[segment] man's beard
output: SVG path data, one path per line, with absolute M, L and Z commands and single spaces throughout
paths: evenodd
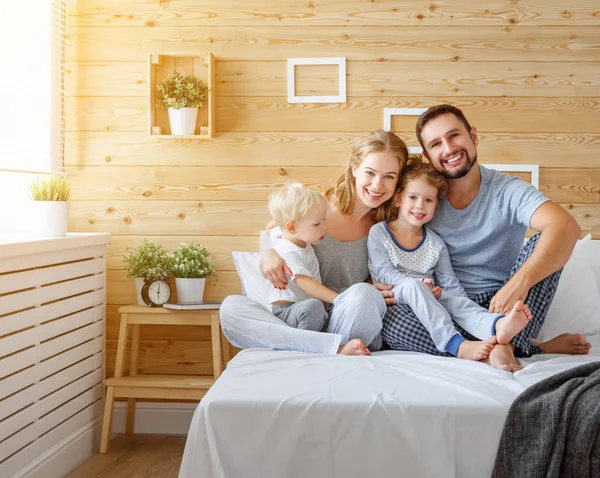
M 457 179 L 461 178 L 465 176 L 469 173 L 473 166 L 477 161 L 477 152 L 472 159 L 469 155 L 466 150 L 462 150 L 467 158 L 467 162 L 460 169 L 454 170 L 450 172 L 443 167 L 441 171 L 439 171 L 445 178 L 450 179 Z

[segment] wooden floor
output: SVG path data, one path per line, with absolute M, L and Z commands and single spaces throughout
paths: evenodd
M 172 435 L 131 435 L 119 434 L 110 441 L 110 451 L 106 454 L 96 454 L 83 463 L 76 469 L 66 476 L 66 478 L 86 478 L 99 477 L 122 478 L 149 478 L 153 477 L 168 478 L 177 478 L 185 444 L 186 436 Z

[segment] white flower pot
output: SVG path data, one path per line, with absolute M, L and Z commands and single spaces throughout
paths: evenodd
M 143 278 L 135 278 L 136 289 L 136 293 L 137 301 L 138 305 L 145 306 L 147 305 L 142 298 L 141 291 L 143 287 L 145 279 Z
M 32 208 L 32 231 L 35 236 L 42 237 L 58 237 L 65 236 L 67 232 L 68 214 L 68 201 L 33 201 Z
M 203 296 L 205 285 L 205 278 L 175 278 L 176 286 L 179 303 L 198 303 L 203 301 Z
M 198 108 L 193 108 L 185 107 L 180 109 L 168 108 L 169 121 L 172 135 L 194 135 L 196 127 L 198 112 Z

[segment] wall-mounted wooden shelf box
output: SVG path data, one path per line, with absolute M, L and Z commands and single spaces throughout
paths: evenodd
M 212 53 L 203 56 L 199 55 L 180 54 L 172 53 L 167 54 L 149 53 L 149 135 L 156 138 L 167 139 L 204 139 L 215 138 L 215 59 Z M 197 124 L 195 134 L 190 136 L 179 136 L 171 135 L 167 108 L 156 107 L 156 85 L 172 74 L 175 69 L 184 76 L 192 74 L 205 82 L 208 87 L 207 101 L 203 107 L 199 108 Z

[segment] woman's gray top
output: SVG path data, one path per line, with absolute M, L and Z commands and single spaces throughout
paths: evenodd
M 367 236 L 357 241 L 345 242 L 341 242 L 325 234 L 324 240 L 313 246 L 314 251 L 317 257 L 319 263 L 321 276 L 323 285 L 336 292 L 340 293 L 354 284 L 366 281 L 369 277 L 367 243 Z

